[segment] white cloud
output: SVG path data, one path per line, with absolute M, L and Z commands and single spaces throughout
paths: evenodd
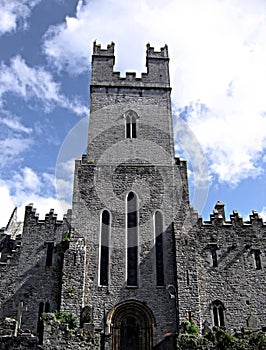
M 248 110 L 247 104 L 244 106 L 236 101 L 230 101 L 230 98 L 224 98 L 220 106 L 216 105 L 209 109 L 204 109 L 201 103 L 190 104 L 186 110 L 186 115 L 188 123 L 202 146 L 209 161 L 210 167 L 210 172 L 216 176 L 220 182 L 227 182 L 234 186 L 243 180 L 250 177 L 254 178 L 261 174 L 263 170 L 261 162 L 266 145 L 266 119 L 265 115 L 257 110 Z
M 222 1 L 218 0 L 190 0 L 184 1 L 169 0 L 163 1 L 137 0 L 132 3 L 121 0 L 79 1 L 75 17 L 67 17 L 64 23 L 50 28 L 44 38 L 43 48 L 47 56 L 59 70 L 64 69 L 72 74 L 88 70 L 92 44 L 95 39 L 104 45 L 112 41 L 116 42 L 116 69 L 123 71 L 128 70 L 144 71 L 145 44 L 149 42 L 153 44 L 163 46 L 165 42 L 169 45 L 171 82 L 173 87 L 172 100 L 177 109 L 182 109 L 186 106 L 205 105 L 209 110 L 204 114 L 194 111 L 187 116 L 190 127 L 201 144 L 209 162 L 211 174 L 218 178 L 220 182 L 227 182 L 235 186 L 244 179 L 258 176 L 263 171 L 260 164 L 266 147 L 266 133 L 265 122 L 266 100 L 264 95 L 266 90 L 266 3 L 262 0 L 247 1 L 243 0 Z
M 10 190 L 8 186 L 2 185 L 0 188 L 0 194 L 1 198 L 0 207 L 1 212 L 0 223 L 0 228 L 6 226 L 14 208 L 17 207 L 18 209 L 18 221 L 23 221 L 25 212 L 25 206 L 33 202 L 33 207 L 36 208 L 36 214 L 39 214 L 39 219 L 44 219 L 45 215 L 49 213 L 50 209 L 54 209 L 54 213 L 57 214 L 57 219 L 62 220 L 64 214 L 67 214 L 63 210 L 65 207 L 70 208 L 69 203 L 65 203 L 63 209 L 62 202 L 53 197 L 44 197 L 40 195 L 27 193 L 28 199 L 17 202 L 16 197 L 14 197 L 10 194 Z
M 0 118 L 0 125 L 1 129 L 0 140 L 0 169 L 4 169 L 7 170 L 6 167 L 11 167 L 15 164 L 20 162 L 24 158 L 22 158 L 26 151 L 32 146 L 33 142 L 33 130 L 22 123 L 19 118 L 9 113 L 1 111 L 4 116 Z
M 56 192 L 58 200 L 60 200 L 63 210 L 66 212 L 69 207 L 69 204 L 72 200 L 73 186 L 74 174 L 75 160 L 76 159 L 73 158 L 63 161 L 60 158 L 59 161 L 56 167 L 56 175 L 55 182 Z
M 53 174 L 46 173 L 38 174 L 30 168 L 26 167 L 19 170 L 21 171 L 14 172 L 10 178 L 5 180 L 0 180 L 0 191 L 1 201 L 0 208 L 1 212 L 0 223 L 0 227 L 6 226 L 6 225 L 14 207 L 18 207 L 18 220 L 22 221 L 24 216 L 25 206 L 31 203 L 37 206 L 37 211 L 40 215 L 41 220 L 52 207 L 60 220 L 62 217 L 65 214 L 67 209 L 72 205 L 68 202 L 66 203 L 63 199 L 57 200 L 53 194 L 55 191 L 55 183 Z
M 8 223 L 8 221 L 12 213 L 12 212 L 16 205 L 14 205 L 14 203 L 10 195 L 8 187 L 4 185 L 0 185 L 0 197 L 1 195 L 0 208 L 1 213 L 0 220 L 0 228 L 5 227 Z
M 0 67 L 0 107 L 4 108 L 5 99 L 4 98 L 6 94 L 11 93 L 15 94 L 27 101 L 36 99 L 43 103 L 45 109 L 48 111 L 55 106 L 59 106 L 70 110 L 79 115 L 88 114 L 88 108 L 80 103 L 76 98 L 72 102 L 60 92 L 60 84 L 54 81 L 52 74 L 41 67 L 34 68 L 27 65 L 25 61 L 19 56 L 15 56 L 11 61 L 9 66 L 2 63 Z
M 16 174 L 13 179 L 15 184 L 15 188 L 19 187 L 19 191 L 22 184 L 23 184 L 22 190 L 29 189 L 34 189 L 34 191 L 38 192 L 38 190 L 41 186 L 41 182 L 36 173 L 31 169 L 27 167 L 25 167 L 24 169 L 23 167 L 21 174 Z
M 263 221 L 266 222 L 266 207 L 263 207 L 260 213 L 259 214 L 261 218 L 262 216 Z
M 29 16 L 30 16 L 32 8 L 38 4 L 42 0 L 1 0 L 0 23 L 0 36 L 8 32 L 15 31 L 20 25 L 24 28 L 28 27 L 26 21 Z
M 4 167 L 11 161 L 14 163 L 18 162 L 23 153 L 29 149 L 33 142 L 32 138 L 28 137 L 24 138 L 20 136 L 13 136 L 9 137 L 5 138 L 7 139 L 0 140 L 0 168 Z
M 16 132 L 21 133 L 31 134 L 32 132 L 32 128 L 27 127 L 22 124 L 18 118 L 12 116 L 12 119 L 4 118 L 6 117 L 0 118 L 0 123 L 7 126 L 9 128 L 13 131 Z

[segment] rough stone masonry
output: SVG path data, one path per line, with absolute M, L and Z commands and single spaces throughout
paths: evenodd
M 193 322 L 200 330 L 221 326 L 231 332 L 242 329 L 258 330 L 266 326 L 265 224 L 254 210 L 249 221 L 244 221 L 236 210 L 226 220 L 223 203 L 217 202 L 209 221 L 204 222 L 190 204 L 186 161 L 175 156 L 172 120 L 168 49 L 166 45 L 158 52 L 147 44 L 146 59 L 147 72 L 138 77 L 130 72 L 123 77 L 113 70 L 115 59 L 113 42 L 104 49 L 94 42 L 91 71 L 90 100 L 90 118 L 87 153 L 75 162 L 72 208 L 60 222 L 52 210 L 41 221 L 32 205 L 26 206 L 24 223 L 18 222 L 15 209 L 6 227 L 0 230 L 0 349 L 85 349 L 140 350 L 163 349 L 165 336 L 178 332 L 180 325 L 187 321 Z M 165 349 L 171 346 L 167 339 Z

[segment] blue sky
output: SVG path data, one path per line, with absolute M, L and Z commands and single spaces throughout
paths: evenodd
M 113 40 L 116 45 L 116 70 L 141 72 L 145 71 L 145 47 L 148 42 L 158 50 L 166 43 L 169 47 L 172 96 L 177 155 L 189 158 L 189 175 L 191 186 L 191 199 L 193 203 L 195 190 L 202 188 L 201 177 L 206 177 L 206 168 L 208 172 L 208 186 L 204 183 L 204 194 L 199 202 L 194 203 L 207 221 L 217 200 L 225 202 L 227 218 L 234 208 L 246 219 L 254 208 L 266 219 L 266 157 L 265 153 L 266 143 L 266 2 L 257 0 L 250 1 L 240 0 L 137 0 L 133 2 L 121 0 L 0 0 L 0 195 L 0 227 L 5 226 L 14 207 L 19 207 L 19 218 L 23 220 L 24 206 L 33 202 L 41 218 L 53 207 L 60 218 L 68 206 L 72 190 L 73 160 L 83 153 L 87 140 L 87 121 L 89 113 L 89 83 L 92 42 L 96 40 L 104 47 Z M 201 152 L 192 152 L 193 145 L 178 132 L 180 117 Z

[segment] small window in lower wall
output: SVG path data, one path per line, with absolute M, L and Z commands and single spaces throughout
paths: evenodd
M 50 310 L 50 305 L 47 301 L 45 304 L 45 313 L 48 313 Z
M 211 247 L 211 252 L 213 267 L 218 267 L 218 263 L 217 250 L 217 246 L 215 245 Z
M 211 307 L 212 311 L 213 325 L 216 327 L 224 327 L 225 325 L 224 309 L 225 310 L 223 303 L 218 300 L 217 300 L 213 302 Z
M 93 324 L 93 311 L 92 307 L 88 306 L 86 306 L 82 309 L 80 317 L 80 327 L 83 328 L 84 324 L 89 323 L 89 324 Z
M 43 338 L 44 324 L 42 314 L 43 316 L 44 308 L 44 303 L 42 302 L 39 303 L 38 319 L 37 324 L 37 328 L 38 344 L 41 345 L 43 344 Z
M 259 249 L 254 249 L 253 252 L 254 256 L 255 264 L 256 269 L 258 270 L 262 269 L 261 258 L 261 253 Z

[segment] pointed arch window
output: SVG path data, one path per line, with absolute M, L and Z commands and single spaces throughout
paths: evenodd
M 130 192 L 127 197 L 127 286 L 137 286 L 137 281 L 138 253 L 138 209 L 137 196 L 132 192 Z
M 165 281 L 164 280 L 164 264 L 163 243 L 163 216 L 161 212 L 160 211 L 156 211 L 154 216 L 155 232 L 155 244 L 156 264 L 156 282 L 157 286 L 164 286 Z
M 101 234 L 100 241 L 101 239 L 100 252 L 100 282 L 99 280 L 100 285 L 108 285 L 109 265 L 109 257 L 110 235 L 110 215 L 109 211 L 105 210 L 102 212 L 101 221 Z
M 213 322 L 214 326 L 219 327 L 224 327 L 225 325 L 224 309 L 225 310 L 223 303 L 218 300 L 217 300 L 212 303 Z
M 126 127 L 125 134 L 126 138 L 132 139 L 137 137 L 137 127 L 136 123 L 137 119 L 137 115 L 136 113 L 132 111 L 128 111 L 125 115 L 126 123 Z

